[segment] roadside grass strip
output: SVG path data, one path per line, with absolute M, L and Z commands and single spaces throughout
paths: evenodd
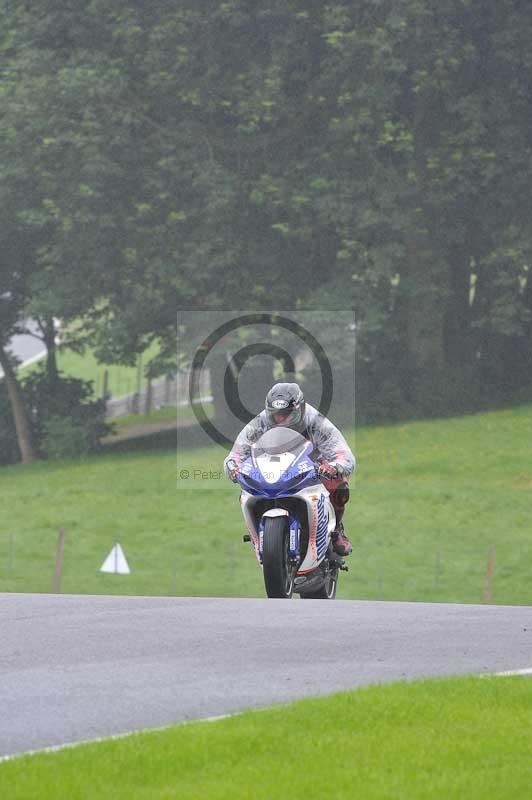
M 67 749 L 17 758 L 0 764 L 0 796 L 14 800 L 99 799 L 129 800 L 178 798 L 182 800 L 223 800 L 231 798 L 320 800 L 324 798 L 374 800 L 409 800 L 439 798 L 478 800 L 529 800 L 532 783 L 532 683 L 525 677 L 467 677 L 373 686 L 318 699 L 306 700 L 209 722 L 196 722 Z

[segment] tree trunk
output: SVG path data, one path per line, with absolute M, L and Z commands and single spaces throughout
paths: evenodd
M 472 366 L 474 352 L 471 331 L 471 307 L 469 302 L 471 269 L 468 254 L 463 252 L 462 248 L 456 247 L 449 254 L 449 280 L 448 293 L 445 306 L 444 325 L 444 338 L 445 360 L 448 367 L 463 371 Z
M 524 346 L 526 368 L 525 366 L 524 385 L 528 385 L 532 384 L 532 274 L 529 273 L 526 285 L 524 291 L 523 301 L 528 312 L 528 322 L 525 329 Z
M 58 373 L 56 353 L 56 345 L 55 341 L 56 333 L 54 322 L 52 317 L 48 317 L 41 326 L 43 335 L 43 339 L 47 352 L 47 359 L 46 364 L 49 386 L 50 393 L 53 394 L 58 380 Z
M 441 286 L 441 274 L 434 265 L 435 257 L 428 240 L 421 237 L 409 241 L 407 251 L 408 262 L 405 273 L 401 275 L 402 298 L 399 307 L 402 318 L 405 343 L 410 362 L 416 370 L 432 372 L 441 369 L 444 364 L 443 333 L 443 292 Z M 438 270 L 443 271 L 445 266 L 441 265 Z
M 413 104 L 413 120 L 414 146 L 413 163 L 415 178 L 415 189 L 414 200 L 418 214 L 417 222 L 412 226 L 407 243 L 407 257 L 406 274 L 401 275 L 403 321 L 406 345 L 410 362 L 422 374 L 443 369 L 444 364 L 444 324 L 443 313 L 446 290 L 448 265 L 437 256 L 438 248 L 433 246 L 432 235 L 438 224 L 437 212 L 432 203 L 430 181 L 427 171 L 427 159 L 430 152 L 434 111 L 431 106 L 431 95 L 424 93 L 412 98 Z
M 224 378 L 226 370 L 228 366 L 228 360 L 225 353 L 219 353 L 210 358 L 210 377 L 211 391 L 213 399 L 214 413 L 214 419 L 217 424 L 224 424 L 227 417 L 227 402 L 224 391 Z
M 21 457 L 21 461 L 25 464 L 30 463 L 37 459 L 37 454 L 33 444 L 30 422 L 25 409 L 16 375 L 6 351 L 0 345 L 0 365 L 3 370 L 16 429 L 17 439 Z

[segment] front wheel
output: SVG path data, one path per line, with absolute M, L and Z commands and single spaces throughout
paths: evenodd
M 289 531 L 287 523 L 287 517 L 284 515 L 275 517 L 265 517 L 264 522 L 263 555 L 262 559 L 264 579 L 267 596 L 271 598 L 283 598 L 288 599 L 292 596 L 294 576 L 294 571 L 289 559 Z

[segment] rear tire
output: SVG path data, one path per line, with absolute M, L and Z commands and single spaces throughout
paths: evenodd
M 284 515 L 276 517 L 265 517 L 264 522 L 263 555 L 262 561 L 265 587 L 268 598 L 290 599 L 293 593 L 294 571 L 289 561 L 289 531 L 287 523 L 288 517 Z
M 328 572 L 326 577 L 325 582 L 321 588 L 315 591 L 306 593 L 302 592 L 300 593 L 301 599 L 328 599 L 330 600 L 335 599 L 338 580 L 338 569 Z

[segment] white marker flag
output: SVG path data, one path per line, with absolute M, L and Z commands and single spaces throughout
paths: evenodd
M 100 570 L 101 572 L 124 574 L 130 574 L 130 569 L 120 544 L 117 542 L 105 560 Z

